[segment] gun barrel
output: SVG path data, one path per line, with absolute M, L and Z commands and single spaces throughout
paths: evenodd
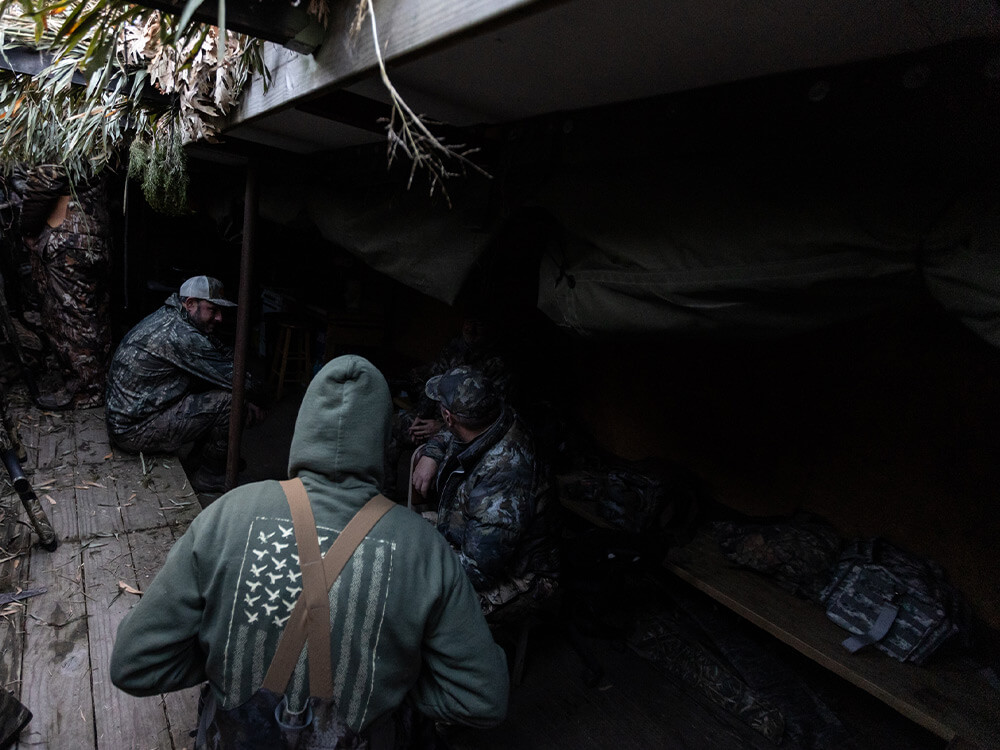
M 39 538 L 40 545 L 48 551 L 54 551 L 58 545 L 58 538 L 51 524 L 29 482 L 25 476 L 15 451 L 11 448 L 0 451 L 5 468 Z

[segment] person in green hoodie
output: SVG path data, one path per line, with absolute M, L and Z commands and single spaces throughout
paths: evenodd
M 506 656 L 492 638 L 473 588 L 456 555 L 432 526 L 404 506 L 395 506 L 375 524 L 330 589 L 332 701 L 346 735 L 334 747 L 408 747 L 404 730 L 422 716 L 438 721 L 481 727 L 497 725 L 505 717 L 509 687 Z M 237 487 L 203 510 L 171 550 L 162 569 L 120 625 L 111 659 L 111 681 L 131 695 L 147 696 L 208 683 L 207 704 L 214 704 L 215 725 L 198 727 L 210 748 L 229 747 L 218 727 L 260 720 L 275 725 L 275 717 L 240 709 L 253 704 L 302 583 L 290 508 L 279 482 L 270 480 Z M 365 358 L 347 355 L 330 361 L 313 379 L 301 404 L 290 449 L 289 476 L 300 478 L 308 493 L 323 554 L 357 511 L 380 490 L 392 402 L 386 380 Z M 301 658 L 284 694 L 285 710 L 294 715 L 310 707 L 306 659 Z M 247 727 L 244 734 L 262 736 L 276 727 Z

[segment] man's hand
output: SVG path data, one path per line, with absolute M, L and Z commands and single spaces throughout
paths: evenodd
M 423 455 L 417 462 L 412 473 L 412 483 L 415 490 L 426 498 L 432 482 L 437 472 L 438 462 L 431 458 Z
M 409 430 L 409 435 L 415 444 L 422 444 L 445 428 L 444 423 L 440 420 L 428 418 L 415 418 Z
M 265 414 L 264 410 L 254 404 L 247 402 L 246 406 L 247 408 L 247 418 L 246 425 L 249 427 L 253 426 L 263 421 Z

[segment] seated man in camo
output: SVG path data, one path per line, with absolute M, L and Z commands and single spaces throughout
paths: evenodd
M 479 596 L 484 614 L 491 623 L 516 618 L 536 607 L 556 590 L 558 574 L 558 555 L 546 471 L 536 456 L 533 442 L 521 420 L 502 398 L 491 380 L 475 369 L 460 366 L 427 381 L 426 394 L 437 403 L 447 431 L 434 436 L 423 446 L 413 474 L 414 488 L 423 495 L 437 497 L 437 528 L 456 551 Z
M 226 298 L 220 280 L 205 276 L 196 276 L 183 283 L 178 294 L 171 295 L 160 309 L 145 318 L 125 336 L 114 355 L 109 371 L 106 394 L 106 417 L 109 436 L 113 445 L 128 451 L 175 452 L 188 443 L 195 443 L 189 458 L 192 486 L 201 493 L 224 490 L 234 367 L 233 352 L 212 334 L 222 319 L 223 309 L 237 306 Z M 258 421 L 264 414 L 255 404 L 248 404 L 248 425 Z M 247 390 L 251 391 L 252 381 L 247 375 Z

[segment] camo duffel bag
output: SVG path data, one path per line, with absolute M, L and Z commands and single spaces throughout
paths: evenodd
M 897 548 L 880 538 L 850 543 L 841 556 L 830 582 L 820 594 L 830 620 L 854 634 L 842 643 L 852 653 L 870 644 L 897 660 L 921 664 L 947 640 L 959 633 L 962 609 L 957 591 L 946 582 L 943 571 L 936 563 L 915 556 Z

